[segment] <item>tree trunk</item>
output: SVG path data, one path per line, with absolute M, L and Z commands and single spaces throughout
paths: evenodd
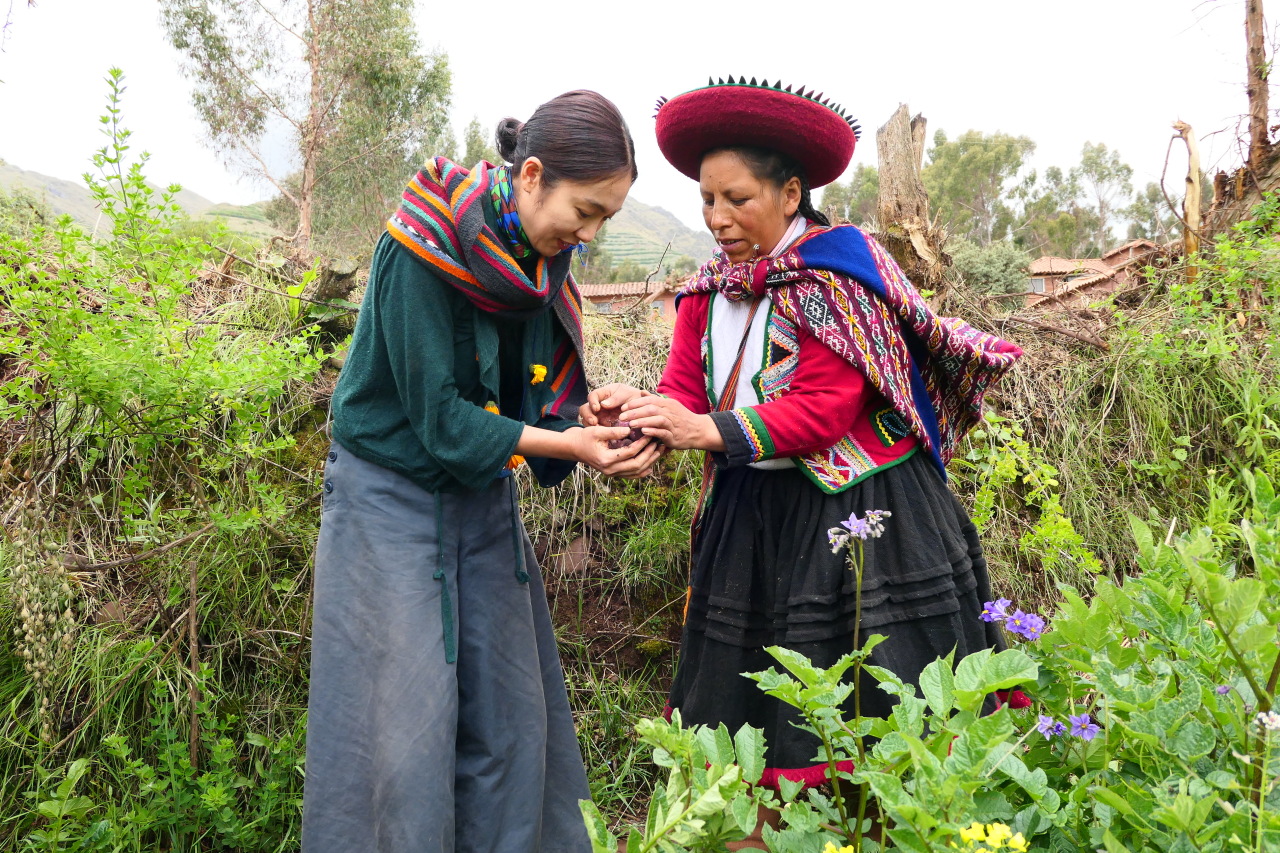
M 313 209 L 320 135 L 322 131 L 322 122 L 324 87 L 323 75 L 324 71 L 321 50 L 321 28 L 316 18 L 318 4 L 313 0 L 308 5 L 309 30 L 307 35 L 306 56 L 309 78 L 309 87 L 307 113 L 301 124 L 299 146 L 302 163 L 297 201 L 299 224 L 293 239 L 294 246 L 309 248 L 313 227 Z
M 876 132 L 879 163 L 879 192 L 877 202 L 878 239 L 895 259 L 918 289 L 934 291 L 933 302 L 940 303 L 945 287 L 945 270 L 950 264 L 950 257 L 943 250 L 947 234 L 931 221 L 927 197 L 920 175 L 925 143 L 926 121 L 921 114 L 911 118 L 906 105 L 900 105 L 888 122 Z
M 1271 148 L 1268 126 L 1269 81 L 1265 48 L 1265 38 L 1262 0 L 1248 0 L 1246 12 L 1247 62 L 1247 93 L 1249 100 L 1250 132 L 1249 163 L 1260 163 L 1266 160 Z
M 1262 0 L 1246 0 L 1246 89 L 1249 101 L 1249 152 L 1246 164 L 1231 175 L 1220 172 L 1214 177 L 1214 203 L 1206 218 L 1200 235 L 1207 236 L 1227 230 L 1234 223 L 1244 220 L 1265 195 L 1280 190 L 1280 170 L 1276 150 L 1270 141 L 1268 75 Z

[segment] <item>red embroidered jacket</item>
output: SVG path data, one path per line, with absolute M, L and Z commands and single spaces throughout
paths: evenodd
M 710 294 L 693 294 L 681 298 L 668 362 L 657 390 L 698 414 L 710 414 L 725 441 L 726 452 L 713 455 L 718 465 L 737 466 L 779 457 L 794 457 L 797 465 L 826 493 L 840 492 L 881 469 L 906 460 L 919 446 L 902 419 L 857 368 L 771 309 L 767 322 L 765 367 L 751 379 L 763 403 L 714 413 L 710 401 L 717 391 L 710 388 L 708 356 Z

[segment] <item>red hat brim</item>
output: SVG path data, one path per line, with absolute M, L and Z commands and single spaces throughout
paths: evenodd
M 829 107 L 801 95 L 766 87 L 730 84 L 710 86 L 680 95 L 662 104 L 656 116 L 657 141 L 664 156 L 682 173 L 698 181 L 701 161 L 706 152 L 720 147 L 742 145 L 773 149 L 790 156 L 800 163 L 811 187 L 821 187 L 838 179 L 849 165 L 858 137 L 850 123 Z

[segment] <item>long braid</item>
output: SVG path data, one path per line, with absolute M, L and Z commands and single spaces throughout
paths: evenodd
M 806 218 L 823 226 L 830 226 L 831 222 L 825 214 L 815 209 L 812 203 L 811 192 L 807 177 L 802 172 L 799 176 L 801 183 L 801 196 L 798 210 Z

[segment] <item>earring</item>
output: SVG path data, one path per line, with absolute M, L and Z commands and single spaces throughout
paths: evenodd
M 753 249 L 752 260 L 756 259 L 758 255 L 760 249 L 760 245 L 758 243 L 753 245 Z

